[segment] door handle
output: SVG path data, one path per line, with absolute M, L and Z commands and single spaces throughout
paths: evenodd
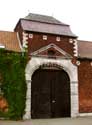
M 53 100 L 52 99 L 52 103 L 55 103 L 57 101 Z

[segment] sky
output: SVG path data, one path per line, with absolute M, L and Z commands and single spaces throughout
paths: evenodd
M 83 40 L 87 40 L 92 41 L 92 0 L 0 0 L 0 30 L 9 31 L 13 31 L 13 30 L 17 23 L 20 18 L 23 18 L 29 14 L 27 13 L 34 13 L 46 15 L 55 17 L 56 19 L 60 20 L 60 21 L 70 25 L 72 32 L 78 36 L 78 39 Z

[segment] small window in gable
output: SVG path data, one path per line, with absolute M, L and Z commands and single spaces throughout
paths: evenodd
M 43 35 L 43 40 L 47 40 L 47 35 Z
M 57 38 L 56 36 L 56 41 L 60 41 L 61 40 L 59 36 Z
M 56 52 L 52 50 L 48 50 L 48 58 L 56 58 L 55 53 Z
M 48 55 L 52 57 L 53 56 L 55 56 L 55 51 L 51 50 L 48 50 Z
M 31 38 L 33 38 L 33 34 L 29 34 L 29 38 L 33 39 Z

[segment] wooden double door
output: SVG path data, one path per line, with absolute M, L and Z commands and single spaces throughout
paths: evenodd
M 31 114 L 32 118 L 55 118 L 66 117 L 70 117 L 70 85 L 70 81 L 67 73 L 63 70 L 56 70 L 44 69 L 40 69 L 36 71 L 35 72 L 32 77 L 31 96 Z

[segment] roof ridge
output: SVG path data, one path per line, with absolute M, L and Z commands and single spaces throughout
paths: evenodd
M 0 32 L 6 32 L 13 33 L 17 33 L 13 31 L 8 31 L 0 30 Z
M 77 40 L 80 42 L 92 42 L 92 41 L 91 41 L 87 40 L 89 41 L 85 40 Z
M 24 20 L 36 22 L 48 24 L 60 25 L 63 26 L 70 26 L 67 24 L 61 24 L 63 23 L 59 24 L 54 23 L 46 22 L 42 21 L 44 22 L 40 21 L 33 20 L 22 18 L 19 20 Z
M 64 23 L 55 18 L 56 17 L 46 15 L 38 14 L 30 13 L 23 19 L 28 20 L 33 20 L 34 21 L 47 23 L 61 25 L 68 25 Z
M 43 16 L 48 17 L 53 17 L 49 15 L 40 14 L 34 13 L 29 13 L 28 15 L 32 14 L 31 15 Z

